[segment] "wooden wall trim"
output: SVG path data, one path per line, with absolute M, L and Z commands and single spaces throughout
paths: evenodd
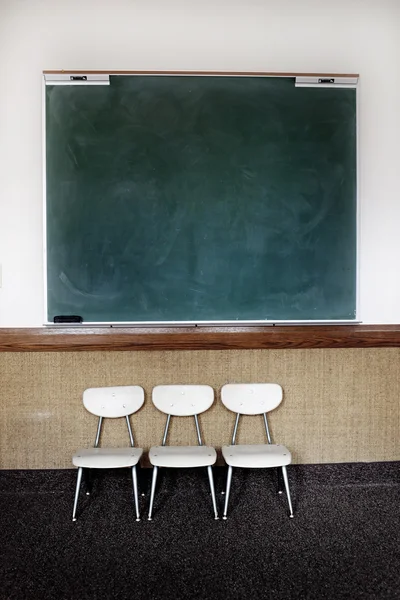
M 400 324 L 394 325 L 353 325 L 303 326 L 231 327 L 175 327 L 155 328 L 133 327 L 71 327 L 13 328 L 0 328 L 0 352 L 47 351 L 106 351 L 139 350 L 199 350 L 329 348 L 358 348 L 400 347 Z

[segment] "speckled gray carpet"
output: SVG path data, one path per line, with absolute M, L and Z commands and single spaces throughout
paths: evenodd
M 92 497 L 81 494 L 77 523 L 71 520 L 75 481 L 75 471 L 0 471 L 0 600 L 95 599 L 228 599 L 391 599 L 400 598 L 400 463 L 374 464 L 291 466 L 289 471 L 295 519 L 288 519 L 286 497 L 276 493 L 274 472 L 234 470 L 229 520 L 214 521 L 206 471 L 165 470 L 160 478 L 152 522 L 146 521 L 151 471 L 146 469 L 139 473 L 139 482 L 147 497 L 141 497 L 142 521 L 135 523 L 129 471 L 102 472 L 95 478 Z M 219 506 L 222 511 L 225 468 L 215 468 L 215 477 Z

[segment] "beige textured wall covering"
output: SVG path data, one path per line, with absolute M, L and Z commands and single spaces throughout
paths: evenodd
M 165 417 L 151 405 L 151 388 L 160 383 L 200 383 L 212 385 L 216 392 L 216 404 L 200 419 L 205 442 L 218 448 L 230 439 L 234 418 L 220 403 L 219 390 L 226 382 L 279 382 L 284 388 L 284 402 L 270 416 L 273 438 L 291 448 L 295 463 L 321 463 L 400 460 L 400 350 L 392 348 L 380 349 L 349 349 L 131 352 L 0 353 L 0 469 L 71 468 L 71 455 L 78 447 L 93 444 L 97 420 L 82 407 L 82 392 L 87 387 L 136 384 L 142 385 L 146 393 L 145 407 L 132 419 L 137 444 L 148 450 L 151 445 L 160 443 Z M 172 443 L 197 443 L 192 419 L 178 419 L 172 425 L 170 439 Z M 128 441 L 124 420 L 107 421 L 102 438 L 102 444 L 125 445 Z M 246 417 L 239 430 L 239 442 L 258 442 L 264 440 L 262 422 Z

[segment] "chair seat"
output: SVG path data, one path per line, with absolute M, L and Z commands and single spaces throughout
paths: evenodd
M 99 469 L 131 467 L 137 464 L 144 450 L 140 448 L 133 448 L 129 447 L 123 448 L 105 448 L 95 448 L 79 449 L 73 457 L 72 462 L 76 467 L 91 468 L 99 468 Z
M 153 466 L 178 468 L 212 466 L 216 461 L 217 456 L 214 447 L 202 446 L 155 446 L 150 448 L 149 457 L 150 461 Z
M 258 445 L 238 445 L 222 446 L 222 453 L 227 464 L 233 467 L 252 468 L 267 468 L 285 466 L 291 463 L 291 453 L 285 446 L 273 444 L 262 444 Z

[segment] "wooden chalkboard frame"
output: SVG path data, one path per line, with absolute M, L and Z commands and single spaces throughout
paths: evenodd
M 46 231 L 46 123 L 45 115 L 46 105 L 46 75 L 110 75 L 175 76 L 256 77 L 270 77 L 293 78 L 299 77 L 322 78 L 339 78 L 351 80 L 358 80 L 359 74 L 342 73 L 278 72 L 256 71 L 180 70 L 62 70 L 43 70 L 42 112 L 43 120 L 42 124 L 43 136 L 43 204 L 44 226 L 44 325 L 52 325 L 47 316 L 47 306 Z M 359 310 L 359 186 L 357 185 L 356 263 L 356 310 L 354 319 L 332 320 L 328 319 L 318 320 L 273 320 L 269 321 L 255 320 L 240 320 L 233 322 L 227 320 L 213 321 L 186 321 L 140 322 L 133 321 L 125 322 L 84 322 L 89 327 L 114 325 L 121 327 L 139 326 L 148 327 L 150 332 L 154 327 L 176 327 L 178 328 L 196 326 L 214 328 L 218 330 L 225 327 L 233 328 L 251 326 L 289 325 L 293 327 L 312 324 L 318 326 L 343 326 L 356 325 L 361 322 L 358 318 Z M 358 124 L 358 94 L 356 94 L 357 152 L 356 180 L 359 181 Z

